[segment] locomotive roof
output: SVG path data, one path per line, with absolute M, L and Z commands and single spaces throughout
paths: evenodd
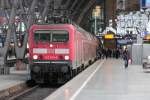
M 42 23 L 38 24 L 33 24 L 38 26 L 39 25 L 61 25 L 59 26 L 64 25 L 71 25 L 75 27 L 78 31 L 83 33 L 84 36 L 91 40 L 91 39 L 95 39 L 96 41 L 96 37 L 92 34 L 86 31 L 82 28 L 74 23 L 72 24 L 51 24 L 45 23 Z
M 90 39 L 94 39 L 96 37 L 94 35 L 86 31 L 82 28 L 78 26 L 77 25 L 77 30 L 81 32 L 85 35 L 87 36 L 85 37 L 88 37 Z

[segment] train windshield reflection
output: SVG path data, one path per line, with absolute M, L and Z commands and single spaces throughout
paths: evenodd
M 67 31 L 61 30 L 37 30 L 34 35 L 34 39 L 37 43 L 38 41 L 41 42 L 67 42 L 69 39 L 69 33 Z

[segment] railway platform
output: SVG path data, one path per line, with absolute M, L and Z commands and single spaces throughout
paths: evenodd
M 28 69 L 24 70 L 16 70 L 16 69 L 15 67 L 11 67 L 10 70 L 10 74 L 4 75 L 0 75 L 0 100 L 5 100 L 2 98 L 4 98 L 13 94 L 14 93 L 19 91 L 25 88 L 26 88 L 26 83 L 25 83 L 26 81 L 29 77 L 29 71 Z
M 89 67 L 81 73 L 66 84 L 52 94 L 48 96 L 45 100 L 92 100 L 90 99 L 95 100 L 149 100 L 150 96 L 150 73 L 145 73 L 140 65 L 129 65 L 129 67 L 125 69 L 124 67 L 124 63 L 122 59 L 110 59 L 112 58 L 103 60 L 99 60 L 91 66 Z

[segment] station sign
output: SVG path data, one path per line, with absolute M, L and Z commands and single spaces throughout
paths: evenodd
M 106 39 L 114 39 L 114 35 L 112 34 L 105 34 L 104 37 Z
M 149 34 L 147 35 L 146 36 L 146 40 L 150 40 L 150 34 Z

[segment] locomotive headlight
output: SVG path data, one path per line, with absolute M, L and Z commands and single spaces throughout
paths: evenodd
M 51 45 L 50 43 L 50 47 L 53 47 L 52 43 Z
M 69 60 L 69 56 L 65 56 L 65 60 Z
M 33 55 L 33 59 L 35 60 L 39 58 L 38 57 L 37 55 Z
M 27 42 L 27 49 L 29 49 L 29 44 Z

